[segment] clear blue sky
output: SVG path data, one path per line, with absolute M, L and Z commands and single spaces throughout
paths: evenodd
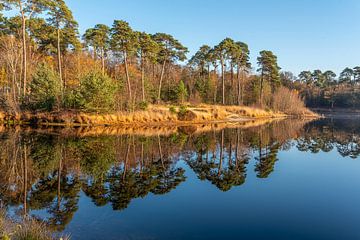
M 144 31 L 151 33 L 164 32 L 171 34 L 187 46 L 192 54 L 203 44 L 214 45 L 226 37 L 245 42 L 250 46 L 252 62 L 255 65 L 258 52 L 265 49 L 273 51 L 278 57 L 279 64 L 284 70 L 288 70 L 298 74 L 300 70 L 315 69 L 340 71 L 347 66 L 352 67 L 360 64 L 360 0 L 125 0 L 66 0 L 80 25 L 80 32 L 83 33 L 85 29 L 99 23 L 111 25 L 114 19 L 127 20 L 135 30 Z

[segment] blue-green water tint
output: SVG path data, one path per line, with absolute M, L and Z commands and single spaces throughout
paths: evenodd
M 53 228 L 72 235 L 72 239 L 360 239 L 360 160 L 360 121 L 326 120 L 311 122 L 293 120 L 247 129 L 228 129 L 199 134 L 182 130 L 169 136 L 141 137 L 137 136 L 77 137 L 62 134 L 48 134 L 31 132 L 15 133 L 9 130 L 2 135 L 1 169 L 8 178 L 1 177 L 1 200 L 15 214 L 23 214 L 26 201 L 26 212 L 45 221 Z M 27 157 L 27 198 L 24 202 L 23 180 L 9 180 L 10 173 L 5 168 L 10 160 L 21 178 L 25 153 Z M 23 151 L 27 147 L 22 157 L 13 155 L 13 148 Z

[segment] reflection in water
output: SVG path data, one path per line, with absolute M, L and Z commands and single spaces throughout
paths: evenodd
M 114 135 L 97 137 L 93 136 L 81 137 L 69 135 L 45 133 L 9 129 L 0 134 L 0 203 L 17 215 L 29 214 L 46 222 L 56 230 L 62 231 L 71 220 L 78 209 L 81 192 L 88 196 L 96 206 L 111 205 L 114 210 L 122 210 L 127 208 L 133 199 L 143 198 L 149 194 L 159 195 L 168 193 L 186 180 L 185 171 L 178 162 L 186 163 L 200 180 L 209 182 L 222 191 L 228 191 L 234 187 L 244 184 L 247 176 L 247 168 L 251 159 L 256 159 L 255 171 L 258 178 L 268 178 L 275 169 L 279 151 L 287 151 L 293 146 L 300 150 L 315 153 L 336 150 L 343 156 L 357 158 L 360 153 L 360 124 L 350 123 L 345 126 L 338 122 L 329 120 L 321 120 L 309 123 L 299 120 L 289 120 L 246 129 L 238 128 L 216 130 L 200 133 L 186 129 L 162 136 L 154 134 L 143 137 L 139 135 Z

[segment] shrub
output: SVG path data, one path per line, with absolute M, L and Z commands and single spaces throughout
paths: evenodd
M 58 103 L 60 97 L 62 86 L 59 78 L 57 74 L 51 67 L 44 63 L 38 65 L 35 73 L 33 74 L 32 81 L 30 84 L 30 94 L 29 98 L 30 104 L 33 108 L 40 109 L 45 109 L 49 111 L 53 110 L 54 106 Z
M 272 105 L 274 110 L 293 115 L 299 115 L 303 114 L 308 111 L 305 106 L 304 102 L 303 101 L 298 94 L 298 92 L 294 90 L 289 90 L 288 88 L 282 87 L 275 92 L 275 93 L 273 97 Z
M 169 111 L 171 112 L 169 113 L 176 114 L 177 113 L 176 108 L 174 106 L 170 106 Z
M 179 115 L 184 115 L 187 111 L 187 107 L 183 105 L 181 107 L 180 105 L 179 111 Z
M 65 92 L 64 97 L 63 104 L 65 108 L 76 109 L 78 109 L 85 105 L 84 99 L 81 94 L 78 90 L 74 89 L 75 90 L 70 90 Z
M 148 109 L 148 103 L 144 101 L 143 101 L 139 103 L 138 104 L 138 109 L 139 109 L 144 111 Z
M 114 106 L 115 100 L 115 93 L 117 88 L 116 85 L 111 78 L 99 72 L 95 71 L 88 74 L 81 79 L 81 85 L 78 97 L 76 94 L 77 101 L 75 101 L 82 105 L 82 107 L 88 110 L 97 110 L 104 109 L 108 110 Z
M 180 81 L 180 82 L 177 89 L 177 99 L 181 102 L 179 103 L 184 103 L 186 99 L 188 96 L 188 92 L 186 87 L 183 81 Z

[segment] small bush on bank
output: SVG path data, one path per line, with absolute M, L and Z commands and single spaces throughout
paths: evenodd
M 180 82 L 177 88 L 177 100 L 182 104 L 183 104 L 188 96 L 188 92 L 186 87 L 183 81 L 180 81 Z
M 283 87 L 280 87 L 275 93 L 273 97 L 272 106 L 275 111 L 279 111 L 287 114 L 294 115 L 299 115 L 303 114 L 308 111 L 305 106 L 304 102 L 300 97 L 296 91 Z
M 62 86 L 61 85 L 60 79 L 56 72 L 48 65 L 44 63 L 38 65 L 36 71 L 33 75 L 32 81 L 30 85 L 30 94 L 29 98 L 30 106 L 35 109 L 41 109 L 49 111 L 53 110 L 53 109 L 59 102 L 61 91 Z
M 68 109 L 79 109 L 83 107 L 85 105 L 84 100 L 84 99 L 78 90 L 70 90 L 65 92 L 63 102 L 63 106 Z
M 183 105 L 181 107 L 180 105 L 179 111 L 179 115 L 184 115 L 187 111 L 187 107 Z
M 117 89 L 116 85 L 112 79 L 106 75 L 102 75 L 104 74 L 95 71 L 88 74 L 81 79 L 81 84 L 79 92 L 70 98 L 73 100 L 73 104 L 79 104 L 83 108 L 87 110 L 109 110 L 114 107 L 115 99 L 115 94 Z
M 172 106 L 170 106 L 169 109 L 170 113 L 175 114 L 177 114 L 176 107 Z
M 139 103 L 137 107 L 139 109 L 144 111 L 148 109 L 148 103 L 144 101 L 143 101 Z

